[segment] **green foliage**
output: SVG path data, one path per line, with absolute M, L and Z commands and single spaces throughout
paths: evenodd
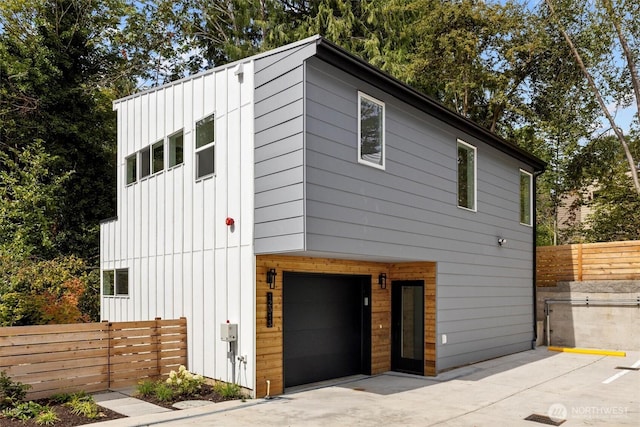
M 24 421 L 35 418 L 46 409 L 46 407 L 37 403 L 32 401 L 25 402 L 19 403 L 8 409 L 3 410 L 3 415 L 8 418 L 12 418 Z
M 172 370 L 166 380 L 161 380 L 155 381 L 147 379 L 138 383 L 137 388 L 137 393 L 142 396 L 154 396 L 159 400 L 165 402 L 180 398 L 186 398 L 198 393 L 201 389 L 206 380 L 200 375 L 190 373 L 184 366 L 180 366 L 178 371 Z
M 157 383 L 158 382 L 148 379 L 139 382 L 136 388 L 138 394 L 142 396 L 148 397 L 154 395 Z
M 38 425 L 44 425 L 48 426 L 53 425 L 60 420 L 54 410 L 46 406 L 35 418 L 35 423 Z
M 29 259 L 24 260 L 16 259 L 8 255 L 3 255 L 0 251 L 0 326 L 85 322 L 96 318 L 98 313 L 82 313 L 79 307 L 79 303 L 84 294 L 91 284 L 92 277 L 87 274 L 87 267 L 83 261 L 74 257 L 59 258 L 47 261 L 41 261 Z
M 64 404 L 68 406 L 73 414 L 87 418 L 92 419 L 98 418 L 100 415 L 99 407 L 95 402 L 92 396 L 88 395 L 83 392 L 75 393 L 69 396 L 68 401 Z
M 154 392 L 154 396 L 160 401 L 165 402 L 173 400 L 176 396 L 176 392 L 174 388 L 162 382 L 161 382 L 156 385 Z
M 242 398 L 243 396 L 241 388 L 236 384 L 228 383 L 220 381 L 214 385 L 214 391 L 219 394 L 226 399 L 233 399 Z
M 32 386 L 23 384 L 19 382 L 14 382 L 3 370 L 0 374 L 0 409 L 4 409 L 13 407 L 21 403 L 24 399 L 28 390 Z
M 194 394 L 199 391 L 204 382 L 204 378 L 200 375 L 190 373 L 182 364 L 177 371 L 172 370 L 165 382 L 168 385 L 174 389 L 177 395 L 184 396 L 189 396 Z
M 60 420 L 56 413 L 51 408 L 47 408 L 40 412 L 35 419 L 35 423 L 38 425 L 42 425 L 49 426 L 53 425 Z

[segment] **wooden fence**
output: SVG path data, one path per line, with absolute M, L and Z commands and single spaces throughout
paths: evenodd
M 541 247 L 537 248 L 537 257 L 536 282 L 537 286 L 555 286 L 558 281 L 631 280 L 640 280 L 640 241 L 625 241 L 619 242 L 580 244 Z
M 32 399 L 47 397 L 57 393 L 79 391 L 93 392 L 130 386 L 145 378 L 157 378 L 187 363 L 187 327 L 185 318 L 164 320 L 158 318 L 150 321 L 119 322 L 7 327 L 0 328 L 0 371 L 4 371 L 11 379 L 31 386 L 27 398 Z

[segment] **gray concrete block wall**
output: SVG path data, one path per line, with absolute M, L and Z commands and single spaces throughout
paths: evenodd
M 537 287 L 537 320 L 544 322 L 545 339 L 541 342 L 546 343 L 546 333 L 545 300 L 570 299 L 581 302 L 576 304 L 560 303 L 550 304 L 549 322 L 551 333 L 551 345 L 556 346 L 596 348 L 619 350 L 640 350 L 640 303 L 628 305 L 630 301 L 640 301 L 640 281 L 587 281 L 583 282 L 559 282 L 556 287 Z M 588 299 L 589 305 L 583 303 Z

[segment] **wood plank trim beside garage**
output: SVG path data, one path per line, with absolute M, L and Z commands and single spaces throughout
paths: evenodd
M 256 259 L 256 398 L 266 395 L 267 388 L 266 381 L 270 381 L 270 394 L 275 395 L 284 393 L 282 303 L 283 271 L 294 272 L 357 275 L 371 275 L 371 280 L 372 336 L 371 374 L 378 374 L 391 369 L 391 281 L 396 280 L 425 280 L 425 375 L 435 375 L 435 284 L 436 266 L 435 262 L 381 263 L 323 258 L 297 257 L 278 255 L 259 255 Z M 266 323 L 267 311 L 266 296 L 268 291 L 273 293 L 273 327 L 268 328 Z M 275 268 L 277 272 L 275 289 L 269 289 L 266 279 L 266 271 L 271 268 Z M 387 273 L 387 289 L 381 289 L 377 282 L 378 273 Z

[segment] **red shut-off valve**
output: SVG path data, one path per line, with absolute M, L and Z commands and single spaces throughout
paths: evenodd
M 227 217 L 225 221 L 226 225 L 229 226 L 233 226 L 235 223 L 234 219 L 230 217 Z

